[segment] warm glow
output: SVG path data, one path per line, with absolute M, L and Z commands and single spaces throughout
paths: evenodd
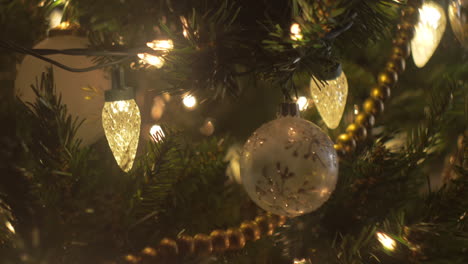
M 296 103 L 298 104 L 300 112 L 301 111 L 303 111 L 307 109 L 309 105 L 308 100 L 306 97 L 302 96 L 301 96 L 297 99 Z
M 54 28 L 58 27 L 61 28 L 61 23 L 63 15 L 63 10 L 56 8 L 50 13 L 49 18 L 49 28 Z M 65 21 L 64 23 L 66 23 Z
M 70 22 L 66 21 L 62 22 L 57 26 L 57 28 L 62 29 L 66 29 L 70 27 Z
M 152 139 L 156 142 L 158 142 L 162 140 L 165 136 L 165 135 L 161 127 L 162 126 L 157 125 L 153 125 L 150 129 L 150 134 Z
M 192 95 L 187 95 L 183 97 L 183 103 L 186 108 L 191 109 L 192 109 L 196 106 L 197 102 L 196 98 Z
M 132 98 L 131 100 L 126 100 L 107 102 L 106 101 L 102 113 L 102 122 L 106 137 L 115 159 L 117 163 L 123 171 L 128 172 L 132 168 L 136 154 L 140 131 L 141 119 L 140 112 L 136 103 Z
M 291 38 L 291 39 L 296 41 L 304 39 L 303 38 L 303 37 L 300 25 L 297 23 L 293 23 L 290 28 Z
M 167 51 L 171 50 L 174 48 L 173 41 L 169 39 L 170 40 L 153 40 L 152 42 L 148 42 L 146 45 L 150 48 L 154 50 L 158 50 Z
M 206 119 L 204 123 L 199 129 L 200 133 L 206 136 L 210 136 L 214 133 L 215 129 L 215 127 L 213 123 L 210 119 Z
M 377 232 L 376 234 L 377 238 L 381 244 L 382 244 L 384 248 L 391 251 L 395 250 L 396 246 L 396 244 L 395 240 L 391 238 L 387 235 L 385 233 Z
M 183 36 L 186 38 L 188 38 L 188 32 L 187 30 L 188 26 L 188 22 L 186 18 L 182 16 L 181 15 L 180 20 L 183 26 Z
M 311 263 L 307 261 L 307 260 L 303 258 L 301 259 L 295 259 L 293 260 L 293 264 L 304 264 Z
M 141 53 L 137 56 L 141 59 L 140 63 L 149 64 L 159 69 L 160 68 L 164 65 L 164 60 L 163 58 L 159 56 L 155 56 L 150 54 L 145 53 Z
M 354 115 L 358 115 L 359 113 L 359 106 L 355 104 L 354 107 Z
M 343 70 L 340 75 L 335 79 L 329 80 L 326 82 L 321 82 L 314 77 L 311 78 L 310 89 L 313 101 L 317 108 L 320 115 L 325 123 L 329 128 L 334 129 L 338 126 L 341 120 L 343 114 L 347 99 L 348 91 L 348 85 L 346 76 Z
M 13 233 L 14 234 L 15 234 L 15 230 L 13 226 L 10 221 L 6 221 L 5 224 L 5 225 L 9 231 Z
M 412 54 L 415 65 L 420 68 L 424 67 L 431 57 L 439 44 L 445 30 L 446 24 L 446 20 L 445 13 L 441 6 L 434 2 L 425 2 L 423 6 L 419 10 L 420 15 L 419 22 L 415 27 L 415 35 L 411 43 Z

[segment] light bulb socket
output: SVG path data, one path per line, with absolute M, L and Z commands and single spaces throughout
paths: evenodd
M 288 116 L 295 117 L 299 117 L 300 115 L 299 105 L 297 103 L 285 102 L 286 103 L 281 103 L 278 110 L 277 117 L 284 117 Z
M 113 89 L 105 91 L 105 101 L 108 102 L 126 100 L 130 100 L 135 98 L 135 90 L 131 87 L 126 87 L 123 89 Z
M 121 67 L 117 67 L 112 70 L 112 89 L 107 91 L 105 91 L 105 101 L 107 102 L 127 100 L 130 100 L 135 98 L 135 91 L 133 88 L 125 86 L 124 69 Z
M 338 63 L 330 67 L 328 71 L 324 72 L 324 76 L 323 76 L 326 81 L 334 80 L 338 78 L 341 74 L 342 72 L 342 68 L 341 63 Z

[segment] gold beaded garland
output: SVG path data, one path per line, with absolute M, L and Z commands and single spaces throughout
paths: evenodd
M 407 42 L 408 43 L 397 44 L 396 43 L 392 49 L 392 55 L 395 55 L 399 57 L 406 59 L 410 56 L 411 52 L 410 44 Z
M 354 151 L 356 147 L 356 142 L 352 136 L 346 133 L 339 135 L 337 141 L 338 145 L 341 145 L 343 149 L 346 153 L 350 153 Z
M 400 56 L 396 55 L 392 56 L 388 62 L 387 61 L 386 68 L 387 70 L 397 72 L 398 74 L 402 73 L 405 69 L 406 63 L 404 58 Z
M 215 230 L 211 232 L 210 236 L 212 241 L 213 251 L 218 253 L 223 252 L 229 248 L 229 240 L 227 236 L 225 231 L 221 230 Z
M 243 233 L 238 229 L 229 228 L 226 232 L 226 236 L 228 237 L 229 243 L 229 249 L 232 250 L 237 250 L 242 249 L 245 245 L 246 241 Z
M 282 226 L 286 223 L 287 219 L 287 217 L 285 216 L 279 216 L 278 226 L 280 227 Z
M 178 245 L 179 253 L 182 255 L 186 255 L 193 254 L 194 252 L 194 238 L 190 236 L 184 235 L 182 235 L 176 239 L 177 247 Z
M 387 85 L 391 87 L 393 87 L 397 81 L 398 80 L 398 76 L 396 72 L 387 70 L 384 71 L 378 74 L 377 80 L 380 85 Z
M 198 234 L 194 236 L 194 252 L 199 256 L 206 256 L 212 253 L 213 249 L 212 241 L 210 237 L 204 234 Z
M 140 258 L 137 257 L 131 254 L 129 254 L 124 257 L 124 258 L 127 263 L 135 264 L 140 262 Z
M 369 113 L 363 112 L 361 112 L 356 116 L 355 123 L 359 125 L 363 126 L 369 129 L 373 127 L 375 122 L 375 119 L 373 115 Z
M 371 90 L 370 96 L 375 99 L 385 100 L 389 98 L 391 94 L 391 88 L 385 85 L 377 85 L 379 86 L 374 86 Z
M 415 25 L 419 20 L 419 14 L 418 9 L 412 6 L 407 6 L 409 7 L 404 8 L 401 13 L 402 13 L 402 18 L 401 16 L 402 21 Z
M 260 230 L 256 222 L 252 221 L 246 221 L 241 224 L 240 228 L 244 236 L 246 241 L 255 241 L 259 239 L 261 234 Z
M 338 155 L 339 156 L 341 157 L 345 155 L 346 153 L 342 145 L 338 144 L 334 144 L 334 148 Z
M 366 99 L 363 105 L 364 111 L 367 113 L 374 114 L 372 115 L 376 116 L 384 111 L 384 105 L 381 99 L 367 98 L 369 99 Z
M 158 247 L 158 251 L 161 256 L 161 257 L 166 258 L 172 257 L 178 254 L 178 249 L 176 241 L 173 240 L 168 238 L 163 238 L 165 239 L 162 239 Z
M 349 125 L 348 126 L 345 131 L 355 139 L 355 141 L 362 141 L 366 139 L 367 135 L 367 130 L 364 126 L 360 126 L 354 123 L 353 123 Z
M 273 225 L 266 216 L 257 216 L 255 219 L 255 221 L 260 229 L 261 235 L 272 235 L 273 233 L 274 227 Z
M 150 247 L 147 247 L 143 249 L 141 253 L 141 263 L 150 263 L 154 262 L 154 261 L 157 256 L 157 252 L 154 248 Z

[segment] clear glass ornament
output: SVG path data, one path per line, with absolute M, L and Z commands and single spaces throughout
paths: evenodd
M 443 8 L 435 2 L 430 1 L 428 2 L 424 2 L 423 6 L 419 10 L 420 15 L 418 24 L 415 27 L 415 35 L 411 42 L 411 47 L 413 60 L 416 66 L 420 68 L 424 67 L 432 56 L 439 44 L 446 27 L 446 17 Z
M 279 118 L 263 125 L 253 133 L 244 146 L 240 162 L 240 168 L 242 184 L 253 201 L 260 207 L 275 214 L 291 217 L 298 216 L 315 210 L 328 200 L 337 183 L 338 167 L 337 154 L 329 137 L 314 124 L 301 118 L 288 116 Z
M 319 113 L 325 123 L 329 128 L 334 129 L 338 126 L 342 117 L 346 104 L 348 92 L 348 85 L 346 76 L 343 70 L 337 78 L 329 80 L 326 82 L 321 82 L 314 77 L 311 78 L 310 86 L 310 90 L 312 97 L 312 99 L 317 107 Z
M 468 47 L 468 0 L 450 0 L 448 7 L 448 15 L 452 30 L 457 38 L 464 47 Z
M 102 113 L 102 122 L 106 137 L 115 159 L 121 169 L 126 172 L 130 171 L 133 165 L 138 145 L 141 122 L 140 112 L 135 100 L 131 99 L 129 100 L 125 100 L 106 102 L 105 103 Z

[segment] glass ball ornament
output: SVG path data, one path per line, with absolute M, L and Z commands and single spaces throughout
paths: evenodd
M 338 161 L 337 154 L 329 137 L 315 124 L 299 117 L 285 116 L 269 122 L 257 129 L 244 145 L 240 163 L 241 180 L 244 187 L 250 197 L 258 206 L 267 211 L 279 215 L 293 217 L 308 213 L 317 209 L 328 200 L 336 185 L 338 173 Z
M 54 82 L 56 89 L 56 94 L 61 96 L 62 101 L 67 107 L 69 114 L 84 121 L 77 131 L 76 137 L 82 140 L 81 146 L 87 146 L 93 144 L 100 138 L 104 136 L 104 132 L 100 114 L 104 106 L 104 91 L 109 90 L 111 86 L 111 81 L 109 74 L 102 69 L 89 72 L 79 73 L 69 72 L 29 55 L 23 58 L 23 60 L 19 66 L 15 83 L 15 93 L 23 102 L 32 103 L 37 99 L 37 96 L 31 88 L 31 84 L 35 84 L 47 67 L 52 67 L 54 74 Z M 56 31 L 54 36 L 47 38 L 33 47 L 36 49 L 82 49 L 89 47 L 89 42 L 87 38 L 80 36 L 71 35 L 65 30 L 62 31 Z M 59 54 L 45 56 L 68 66 L 79 68 L 94 66 L 93 57 L 81 56 L 70 56 Z

